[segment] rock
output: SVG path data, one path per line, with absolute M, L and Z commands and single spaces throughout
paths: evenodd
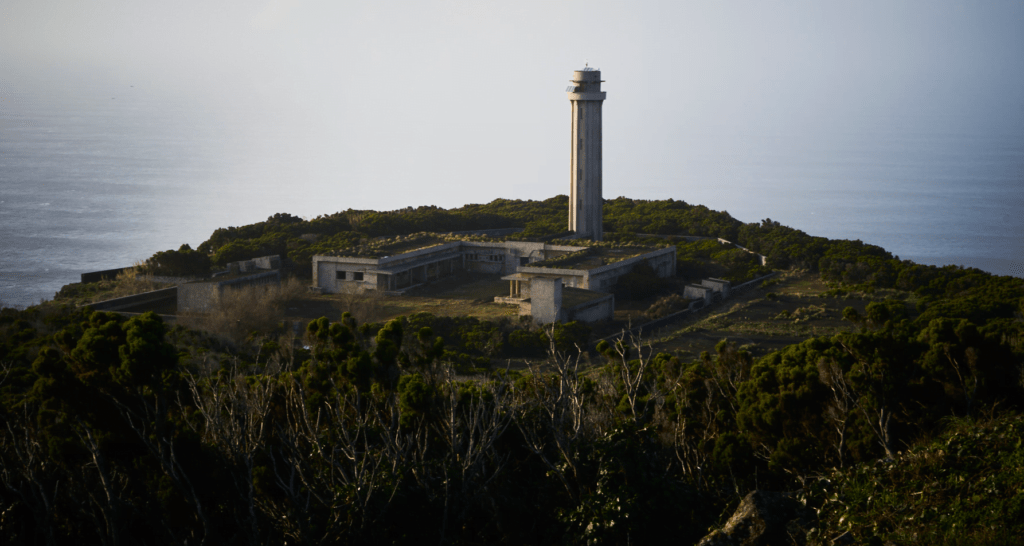
M 806 542 L 806 534 L 813 526 L 815 518 L 813 512 L 797 501 L 793 493 L 753 491 L 744 498 L 735 512 L 723 528 L 713 532 L 700 541 L 699 546 L 775 546 L 792 545 L 803 546 Z

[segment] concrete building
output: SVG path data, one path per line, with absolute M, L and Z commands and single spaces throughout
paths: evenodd
M 176 295 L 178 313 L 208 313 L 216 308 L 226 290 L 269 285 L 279 286 L 281 280 L 280 259 L 278 255 L 260 257 L 249 260 L 228 263 L 225 270 L 214 274 L 212 278 L 192 281 L 179 284 Z
M 215 309 L 226 290 L 255 286 L 272 285 L 279 286 L 281 279 L 280 270 L 271 270 L 251 273 L 234 273 L 216 277 L 209 280 L 198 281 L 182 284 L 177 287 L 177 313 L 207 313 Z
M 684 288 L 683 298 L 690 300 L 699 300 L 703 302 L 701 306 L 709 305 L 712 303 L 713 299 L 714 290 L 709 287 L 700 285 L 688 284 Z
M 510 295 L 495 297 L 494 302 L 518 305 L 520 316 L 532 316 L 533 320 L 540 324 L 575 321 L 592 322 L 612 319 L 614 311 L 614 295 L 591 290 L 571 287 L 566 285 L 561 277 L 531 276 L 519 273 L 501 278 L 510 281 Z
M 614 297 L 610 293 L 620 277 L 641 263 L 647 263 L 661 277 L 675 276 L 676 252 L 675 246 L 657 249 L 631 248 L 593 248 L 520 241 L 492 242 L 453 241 L 435 244 L 392 255 L 373 256 L 318 255 L 313 257 L 314 288 L 324 293 L 358 293 L 372 291 L 399 295 L 412 288 L 464 271 L 497 274 L 510 283 L 509 296 L 495 296 L 494 302 L 518 305 L 521 315 L 532 315 L 537 322 L 582 320 L 591 321 L 610 319 L 614 310 Z M 390 252 L 385 247 L 380 254 Z
M 712 289 L 717 295 L 717 299 L 725 299 L 729 297 L 732 282 L 715 278 L 710 278 L 701 280 L 701 285 Z
M 505 298 L 495 298 L 495 300 L 510 303 L 518 303 L 521 315 L 529 315 L 537 324 L 549 324 L 555 322 L 569 322 L 573 321 L 592 322 L 612 319 L 614 311 L 614 295 L 564 286 L 561 278 L 534 277 L 529 280 L 531 298 L 521 300 L 509 301 Z
M 572 132 L 568 229 L 578 236 L 600 241 L 603 237 L 602 216 L 603 199 L 602 194 L 602 105 L 607 93 L 601 90 L 601 72 L 596 69 L 588 67 L 573 73 L 572 84 L 566 90 L 571 103 L 572 119 Z
M 515 284 L 533 277 L 560 277 L 564 286 L 608 293 L 621 277 L 641 262 L 646 262 L 661 277 L 670 277 L 676 274 L 675 246 L 656 249 L 592 249 L 584 247 L 520 241 L 488 242 L 453 241 L 384 256 L 317 255 L 313 257 L 313 284 L 323 293 L 334 293 L 375 291 L 399 294 L 410 288 L 446 277 L 460 271 L 500 274 L 511 283 L 510 297 L 520 293 Z
M 356 293 L 375 291 L 398 295 L 411 288 L 447 277 L 461 271 L 498 274 L 513 274 L 520 267 L 578 251 L 580 247 L 529 242 L 486 242 L 454 241 L 431 245 L 405 252 L 397 252 L 391 256 L 385 248 L 376 256 L 317 255 L 313 257 L 313 285 L 323 293 Z

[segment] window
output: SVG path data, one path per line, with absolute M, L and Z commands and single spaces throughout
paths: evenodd
M 363 279 L 363 272 L 353 272 L 353 280 L 358 281 L 362 281 Z
M 336 279 L 339 280 L 345 280 L 346 278 L 346 272 L 344 271 L 337 271 L 336 274 Z

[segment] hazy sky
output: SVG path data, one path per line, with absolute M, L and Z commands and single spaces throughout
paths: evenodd
M 428 203 L 449 207 L 501 197 L 543 199 L 568 190 L 569 104 L 564 92 L 572 71 L 587 62 L 601 69 L 608 95 L 604 112 L 605 196 L 691 199 L 688 187 L 714 184 L 729 192 L 728 158 L 787 153 L 880 132 L 974 132 L 995 134 L 1024 128 L 1024 1 L 740 2 L 462 1 L 352 2 L 324 1 L 137 1 L 3 0 L 0 4 L 0 95 L 11 109 L 26 94 L 138 93 L 182 107 L 182 123 L 216 133 L 225 157 L 213 184 L 286 184 L 297 193 L 319 198 L 265 204 L 251 221 L 263 219 L 263 207 L 313 216 L 351 207 L 388 209 Z

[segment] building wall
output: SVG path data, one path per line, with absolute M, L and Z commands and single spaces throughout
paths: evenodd
M 508 255 L 506 249 L 489 247 L 468 247 L 463 249 L 463 254 L 465 258 L 466 269 L 470 271 L 491 274 L 504 274 L 508 266 L 508 262 L 514 261 L 514 257 Z
M 672 246 L 594 269 L 588 271 L 585 288 L 596 291 L 610 292 L 621 276 L 630 272 L 638 263 L 645 262 L 651 266 L 659 277 L 664 278 L 674 276 L 676 272 L 676 248 Z
M 319 255 L 313 257 L 313 267 L 314 285 L 326 293 L 353 292 L 368 290 L 388 291 L 387 276 L 370 272 L 377 270 L 399 269 L 416 261 L 430 260 L 432 255 L 455 255 L 457 263 L 448 264 L 447 260 L 441 260 L 437 265 L 427 264 L 425 273 L 420 265 L 406 273 L 395 273 L 396 289 L 437 279 L 463 269 L 475 272 L 491 274 L 511 274 L 532 263 L 581 249 L 577 247 L 531 242 L 461 242 L 457 241 L 393 256 L 378 259 Z M 585 283 L 577 278 L 568 281 L 567 285 L 582 287 Z M 352 273 L 363 273 L 363 279 L 359 281 L 352 278 Z M 338 271 L 346 271 L 346 280 L 337 279 Z M 579 277 L 583 272 L 575 271 L 572 275 Z
M 212 311 L 214 308 L 219 298 L 219 284 L 211 282 L 198 282 L 196 283 L 189 283 L 178 286 L 177 297 L 177 313 L 183 313 L 196 312 L 200 313 Z
M 314 285 L 327 293 L 348 293 L 377 288 L 377 275 L 368 275 L 366 271 L 377 268 L 378 259 L 318 256 L 313 256 L 313 263 Z M 344 280 L 337 279 L 337 274 L 340 270 L 346 273 Z M 355 280 L 354 272 L 364 275 L 362 280 Z
M 585 303 L 563 312 L 566 316 L 567 321 L 596 322 L 613 319 L 614 310 L 614 297 L 610 293 L 607 297 Z
M 703 299 L 705 304 L 710 304 L 712 301 L 712 296 L 713 292 L 710 288 L 698 285 L 685 285 L 684 290 L 683 297 L 687 299 Z
M 171 287 L 152 291 L 93 303 L 88 305 L 96 310 L 113 311 L 129 308 L 139 305 L 146 304 L 158 304 L 167 301 L 175 301 L 177 297 L 177 287 Z
M 588 272 L 584 270 L 550 268 L 542 267 L 520 267 L 518 270 L 519 273 L 530 276 L 531 278 L 561 278 L 563 285 L 576 288 L 587 288 L 588 280 Z
M 280 268 L 280 255 L 272 255 L 270 256 L 264 256 L 252 259 L 257 269 L 267 270 Z
M 716 292 L 719 292 L 724 299 L 729 297 L 731 282 L 719 279 L 711 278 L 701 280 L 701 285 L 710 288 Z
M 239 278 L 220 281 L 197 282 L 184 284 L 177 287 L 177 305 L 178 313 L 187 312 L 196 312 L 203 313 L 212 311 L 218 303 L 221 295 L 225 290 L 273 284 L 280 285 L 280 272 L 275 270 L 255 274 Z
M 534 321 L 540 324 L 546 324 L 561 321 L 562 282 L 561 278 L 533 278 L 531 282 L 531 314 Z
M 609 292 L 621 276 L 627 273 L 641 261 L 648 262 L 662 278 L 675 275 L 675 246 L 661 249 L 619 262 L 590 270 L 564 269 L 533 267 L 530 264 L 580 250 L 581 247 L 528 242 L 453 242 L 408 253 L 378 259 L 329 256 L 313 256 L 314 285 L 326 293 L 353 292 L 368 290 L 388 290 L 386 276 L 376 274 L 371 271 L 399 268 L 417 261 L 429 260 L 432 255 L 461 255 L 462 262 L 449 268 L 442 259 L 437 266 L 428 263 L 426 272 L 419 266 L 407 273 L 396 274 L 396 289 L 437 279 L 450 274 L 456 267 L 480 273 L 509 275 L 517 272 L 540 277 L 561 277 L 565 286 Z M 336 279 L 339 271 L 347 272 L 344 280 Z M 360 280 L 353 278 L 353 273 L 361 273 L 364 277 Z

